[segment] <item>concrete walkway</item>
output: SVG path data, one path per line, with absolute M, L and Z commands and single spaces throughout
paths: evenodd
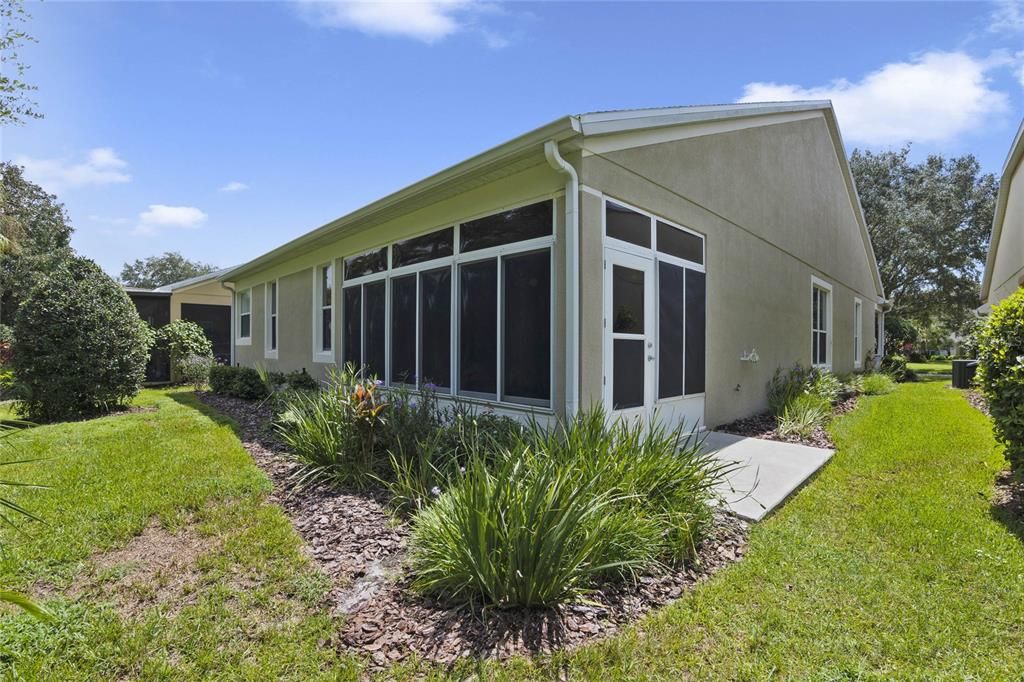
M 717 489 L 732 512 L 745 519 L 759 521 L 769 512 L 778 506 L 796 489 L 833 456 L 834 450 L 768 440 L 745 437 L 719 432 L 710 432 L 704 443 L 705 450 L 713 452 L 718 460 L 741 464 Z

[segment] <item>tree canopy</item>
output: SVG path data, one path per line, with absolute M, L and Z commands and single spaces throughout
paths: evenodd
M 6 245 L 0 254 L 0 290 L 3 296 L 3 320 L 8 321 L 15 308 L 28 294 L 40 276 L 48 273 L 73 254 L 70 241 L 73 230 L 64 207 L 55 197 L 25 178 L 22 167 L 4 161 L 0 166 L 0 232 Z
M 932 154 L 916 165 L 909 160 L 910 146 L 897 151 L 875 152 L 854 150 L 850 160 L 886 295 L 893 303 L 893 314 L 913 320 L 920 324 L 941 323 L 951 330 L 960 329 L 980 302 L 980 280 L 988 245 L 998 185 L 994 175 L 981 173 L 979 163 L 972 154 L 948 159 Z
M 161 255 L 136 260 L 123 266 L 120 276 L 121 283 L 127 286 L 146 288 L 155 288 L 215 271 L 217 267 L 213 265 L 187 259 L 178 252 L 167 252 Z
M 19 57 L 18 50 L 27 42 L 35 40 L 20 27 L 28 17 L 21 0 L 0 0 L 0 60 L 0 126 L 23 123 L 26 119 L 41 118 L 42 114 L 36 108 L 36 104 L 28 95 L 37 88 L 22 79 L 28 67 Z

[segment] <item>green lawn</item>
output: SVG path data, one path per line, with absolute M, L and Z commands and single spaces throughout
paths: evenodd
M 920 363 L 908 363 L 907 368 L 918 373 L 930 373 L 951 374 L 952 370 L 952 362 L 924 362 Z
M 1020 679 L 1024 670 L 1024 528 L 1008 529 L 991 515 L 992 480 L 1005 461 L 991 436 L 988 421 L 942 380 L 902 385 L 895 394 L 863 399 L 862 407 L 833 424 L 838 451 L 831 463 L 783 509 L 753 529 L 749 555 L 683 599 L 606 642 L 543 660 L 467 666 L 455 671 L 460 679 L 475 671 L 481 679 L 921 679 Z M 315 605 L 327 586 L 301 555 L 299 540 L 277 507 L 263 503 L 269 484 L 248 459 L 230 428 L 201 414 L 187 394 L 146 391 L 139 403 L 159 406 L 159 411 L 32 429 L 19 436 L 29 450 L 50 460 L 17 468 L 17 478 L 52 484 L 52 491 L 24 491 L 19 497 L 48 520 L 27 539 L 1 531 L 10 552 L 0 565 L 4 585 L 28 590 L 42 581 L 66 587 L 93 551 L 123 545 L 155 515 L 173 530 L 190 518 L 212 543 L 197 582 L 179 610 L 155 604 L 133 618 L 124 618 L 101 600 L 51 598 L 59 624 L 41 624 L 14 613 L 0 620 L 0 670 L 14 670 L 24 678 L 89 679 L 350 679 L 359 674 L 353 660 L 335 652 L 336 624 Z M 442 671 L 407 667 L 393 674 L 443 677 Z

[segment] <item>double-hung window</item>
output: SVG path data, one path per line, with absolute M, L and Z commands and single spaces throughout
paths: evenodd
M 266 313 L 265 328 L 265 357 L 272 358 L 277 358 L 278 340 L 278 283 L 276 280 L 265 284 L 265 309 Z
M 862 341 L 863 307 L 861 299 L 855 297 L 854 302 L 854 368 L 861 368 L 863 363 L 864 357 L 863 343 Z
M 831 286 L 825 282 L 816 278 L 812 278 L 812 364 L 816 367 L 830 367 L 831 363 Z
M 315 268 L 314 309 L 314 360 L 321 362 L 333 362 L 333 266 L 329 264 L 324 264 Z
M 245 345 L 251 342 L 251 289 L 247 289 L 236 294 L 237 321 L 237 337 L 236 341 Z
M 430 387 L 440 393 L 455 393 L 468 397 L 542 406 L 550 406 L 552 385 L 552 285 L 553 201 L 547 200 L 450 226 L 345 259 L 342 301 L 342 358 L 365 373 L 397 386 Z

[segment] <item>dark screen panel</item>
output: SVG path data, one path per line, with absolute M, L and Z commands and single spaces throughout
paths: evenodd
M 392 247 L 392 267 L 396 268 L 452 255 L 454 247 L 454 228 L 449 227 L 441 230 L 395 243 Z
M 542 251 L 503 258 L 504 319 L 503 332 L 503 398 L 512 401 L 521 398 L 544 401 L 550 401 L 551 311 L 550 251 Z
M 622 333 L 643 334 L 645 330 L 645 307 L 644 303 L 645 275 L 643 271 L 618 265 L 613 265 L 612 283 L 613 323 L 613 332 Z
M 451 268 L 445 268 L 420 273 L 420 309 L 421 313 L 420 330 L 422 384 L 432 384 L 440 390 L 447 392 L 451 383 Z
M 364 353 L 367 376 L 383 378 L 385 374 L 386 356 L 386 298 L 385 281 L 381 280 L 363 285 L 364 291 Z
M 706 274 L 695 270 L 687 269 L 685 275 L 685 391 L 687 395 L 705 392 L 705 370 L 706 286 Z
M 657 251 L 703 265 L 703 239 L 696 235 L 674 227 L 663 222 L 657 220 Z
M 384 271 L 387 267 L 387 247 L 383 247 L 379 249 L 349 257 L 344 259 L 344 275 L 345 279 L 353 279 L 362 276 Z
M 497 259 L 490 259 L 483 261 L 461 265 L 459 293 L 460 306 L 459 371 L 459 390 L 491 395 L 496 395 L 497 325 Z
M 361 349 L 361 331 L 362 327 L 361 308 L 362 286 L 343 288 L 343 365 L 351 363 L 356 370 L 362 369 Z
M 644 364 L 644 341 L 636 339 L 613 339 L 613 409 L 622 409 L 642 406 L 644 402 L 644 383 L 645 379 Z
M 664 398 L 683 396 L 684 335 L 684 268 L 662 262 L 658 266 L 659 287 L 658 294 L 659 317 L 658 334 L 658 398 Z
M 413 274 L 392 279 L 391 320 L 391 362 L 389 370 L 391 382 L 414 384 L 416 380 L 416 312 L 417 276 Z
M 606 234 L 611 237 L 647 248 L 651 247 L 651 221 L 649 217 L 610 201 L 606 201 Z
M 553 234 L 553 202 L 548 200 L 477 219 L 460 225 L 460 251 L 466 252 L 547 236 Z

